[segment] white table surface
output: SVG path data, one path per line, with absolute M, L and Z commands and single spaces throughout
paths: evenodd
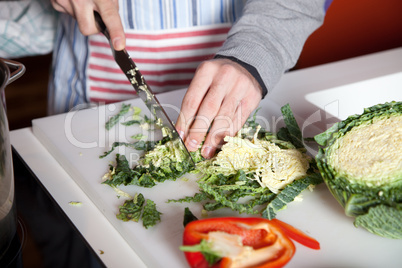
M 107 267 L 126 267 L 128 263 L 133 267 L 147 267 L 139 257 L 91 200 L 52 156 L 33 134 L 31 127 L 10 132 L 12 145 L 45 187 L 82 235 Z M 305 119 L 314 113 L 319 105 L 314 105 L 304 96 L 320 91 L 375 78 L 402 72 L 402 48 L 391 50 L 351 59 L 286 73 L 275 89 L 268 97 L 279 105 L 290 103 L 294 113 Z M 68 204 L 75 199 L 85 204 L 78 207 Z M 312 129 L 313 135 L 318 129 Z M 306 110 L 306 103 L 310 108 Z

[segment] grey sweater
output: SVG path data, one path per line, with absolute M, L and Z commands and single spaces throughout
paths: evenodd
M 325 5 L 327 1 L 323 0 L 248 0 L 244 8 L 243 14 L 239 20 L 234 24 L 230 31 L 226 41 L 218 52 L 216 57 L 225 57 L 233 59 L 239 62 L 249 70 L 260 83 L 263 90 L 263 98 L 274 87 L 284 73 L 295 65 L 299 57 L 305 42 L 309 35 L 322 25 L 325 14 Z

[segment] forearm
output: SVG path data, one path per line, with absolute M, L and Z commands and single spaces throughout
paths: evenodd
M 296 63 L 305 42 L 309 35 L 322 25 L 325 13 L 324 8 L 325 0 L 274 0 L 270 1 L 264 0 L 249 0 L 246 4 L 242 16 L 233 26 L 228 35 L 227 40 L 217 54 L 217 56 L 232 57 L 252 66 L 256 69 L 263 83 L 262 88 L 269 92 L 277 83 L 285 71 L 293 67 Z

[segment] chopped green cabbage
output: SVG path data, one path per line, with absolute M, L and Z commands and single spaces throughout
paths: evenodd
M 226 207 L 240 213 L 259 214 L 268 219 L 273 219 L 280 210 L 285 208 L 288 203 L 292 201 L 304 190 L 323 181 L 316 167 L 315 160 L 305 154 L 306 150 L 303 143 L 303 138 L 289 105 L 285 105 L 281 109 L 286 126 L 276 134 L 266 131 L 256 121 L 256 116 L 251 117 L 236 137 L 225 137 L 225 144 L 212 159 L 207 160 L 202 157 L 200 150 L 191 153 L 195 166 L 187 161 L 183 151 L 179 147 L 178 140 L 172 140 L 166 135 L 161 141 L 153 142 L 140 140 L 132 143 L 115 143 L 110 151 L 100 157 L 104 157 L 109 154 L 118 146 L 126 146 L 138 150 L 144 150 L 144 154 L 135 166 L 131 168 L 125 156 L 117 154 L 115 164 L 111 165 L 103 183 L 115 187 L 122 185 L 135 185 L 143 187 L 151 187 L 166 180 L 175 180 L 189 172 L 202 174 L 197 182 L 199 186 L 199 192 L 193 196 L 189 196 L 176 200 L 171 200 L 167 202 L 202 202 L 205 211 L 211 211 Z M 135 205 L 129 202 L 122 209 Z M 130 213 L 119 216 L 124 219 Z
M 211 211 L 226 207 L 240 213 L 253 214 L 260 214 L 264 217 L 270 219 L 275 218 L 278 211 L 286 207 L 288 203 L 293 201 L 300 193 L 311 185 L 321 184 L 322 179 L 315 165 L 315 161 L 306 155 L 300 131 L 289 105 L 285 105 L 282 110 L 287 128 L 281 129 L 283 139 L 261 128 L 255 121 L 255 117 L 249 120 L 236 137 L 225 137 L 226 142 L 218 153 L 211 159 L 198 162 L 196 169 L 203 175 L 198 181 L 200 192 L 191 197 L 188 196 L 177 200 L 169 200 L 169 202 L 203 202 L 205 211 Z

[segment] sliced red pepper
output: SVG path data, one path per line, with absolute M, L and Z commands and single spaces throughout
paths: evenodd
M 258 263 L 254 263 L 251 267 L 283 267 L 293 256 L 295 252 L 295 248 L 294 244 L 289 237 L 307 246 L 315 249 L 319 249 L 319 243 L 314 239 L 307 236 L 302 232 L 291 226 L 278 220 L 269 220 L 262 218 L 223 217 L 225 218 L 212 218 L 193 221 L 186 225 L 183 235 L 183 246 L 190 246 L 200 244 L 202 240 L 208 240 L 208 233 L 217 231 L 240 236 L 242 241 L 243 246 L 248 246 L 252 248 L 252 253 L 260 258 Z M 233 264 L 239 265 L 243 258 L 235 260 L 230 257 L 223 256 L 221 260 L 212 266 L 210 266 L 204 256 L 201 252 L 189 252 L 185 251 L 184 254 L 191 268 L 224 267 L 232 267 Z
M 307 235 L 298 229 L 286 223 L 276 219 L 271 220 L 280 227 L 282 228 L 282 229 L 288 237 L 305 246 L 316 250 L 320 249 L 320 245 L 319 242 L 315 239 Z

